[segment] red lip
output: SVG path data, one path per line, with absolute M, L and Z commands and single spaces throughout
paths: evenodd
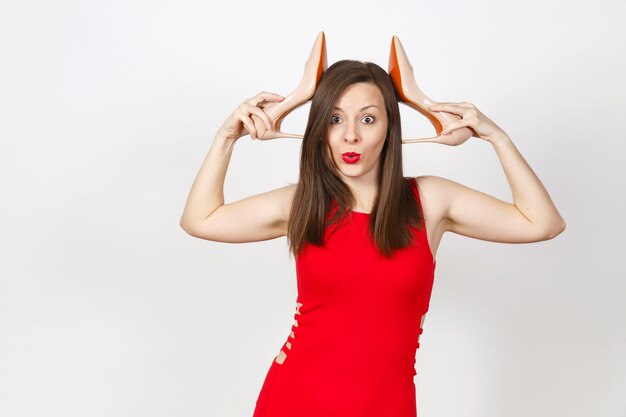
M 346 153 L 342 154 L 342 160 L 348 164 L 352 164 L 357 163 L 360 159 L 360 154 L 351 152 L 350 153 Z

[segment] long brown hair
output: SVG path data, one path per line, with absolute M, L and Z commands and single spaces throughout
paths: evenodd
M 328 134 L 333 108 L 345 89 L 352 84 L 360 82 L 371 83 L 379 88 L 384 98 L 388 124 L 385 142 L 380 154 L 381 162 L 378 181 L 378 191 L 369 220 L 369 230 L 380 253 L 387 257 L 391 256 L 395 250 L 412 244 L 412 234 L 407 225 L 420 229 L 424 217 L 410 188 L 411 184 L 403 177 L 400 115 L 397 96 L 389 74 L 377 64 L 352 60 L 339 60 L 326 69 L 312 98 L 311 106 L 301 148 L 299 179 L 291 207 L 287 234 L 290 252 L 297 258 L 307 243 L 322 245 L 325 227 L 345 215 L 355 203 L 354 196 L 338 174 L 334 161 L 328 155 Z M 337 211 L 327 224 L 327 216 L 334 200 L 337 205 Z

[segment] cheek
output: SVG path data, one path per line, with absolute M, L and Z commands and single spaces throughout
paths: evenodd
M 387 138 L 387 133 L 386 129 L 382 130 L 381 128 L 381 130 L 377 135 L 377 139 L 373 148 L 377 150 L 378 151 L 382 150 L 386 142 Z

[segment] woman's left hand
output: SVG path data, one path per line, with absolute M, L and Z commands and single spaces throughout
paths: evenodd
M 443 135 L 461 127 L 468 127 L 473 130 L 475 136 L 487 141 L 492 142 L 506 133 L 498 126 L 481 112 L 472 104 L 467 102 L 452 103 L 446 102 L 442 102 L 428 107 L 433 111 L 442 111 L 457 115 L 462 118 L 448 125 L 440 134 Z

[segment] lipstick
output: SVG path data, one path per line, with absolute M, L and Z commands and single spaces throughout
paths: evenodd
M 360 158 L 361 154 L 354 152 L 347 152 L 342 154 L 342 158 L 344 162 L 351 164 L 358 162 Z

